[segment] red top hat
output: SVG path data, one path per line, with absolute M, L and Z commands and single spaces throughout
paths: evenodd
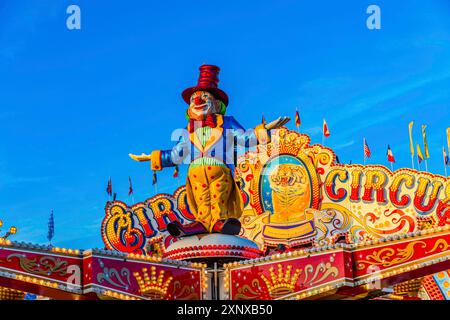
M 225 92 L 218 88 L 218 83 L 219 81 L 218 76 L 220 69 L 219 67 L 212 65 L 203 65 L 199 67 L 200 73 L 198 81 L 197 86 L 185 89 L 182 93 L 182 97 L 186 103 L 190 104 L 190 98 L 193 93 L 197 91 L 206 91 L 214 95 L 216 99 L 221 100 L 227 107 L 228 103 L 228 97 Z

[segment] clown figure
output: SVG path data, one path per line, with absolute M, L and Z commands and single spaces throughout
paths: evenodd
M 286 117 L 282 117 L 268 124 L 262 123 L 252 130 L 246 131 L 232 116 L 224 116 L 228 105 L 228 95 L 218 87 L 218 75 L 220 70 L 217 66 L 209 65 L 202 65 L 197 86 L 183 90 L 182 97 L 188 105 L 187 114 L 189 121 L 186 134 L 171 150 L 155 150 L 149 155 L 145 154 L 137 155 L 129 154 L 136 161 L 151 161 L 151 169 L 157 171 L 178 165 L 183 161 L 189 163 L 186 185 L 187 200 L 190 211 L 195 216 L 195 221 L 189 224 L 182 225 L 178 222 L 171 222 L 167 227 L 170 234 L 175 237 L 180 237 L 195 234 L 217 232 L 234 235 L 239 233 L 241 226 L 239 220 L 243 210 L 243 201 L 238 187 L 233 176 L 237 144 L 248 148 L 260 143 L 266 143 L 270 141 L 270 130 L 279 128 L 290 120 Z

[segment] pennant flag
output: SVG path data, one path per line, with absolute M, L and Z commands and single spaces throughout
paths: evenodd
M 341 163 L 338 156 L 336 154 L 336 163 L 339 164 Z
M 417 145 L 417 155 L 419 164 L 424 160 L 424 156 L 423 155 L 420 147 L 418 143 Z
M 153 171 L 153 176 L 152 185 L 155 185 L 157 182 L 157 176 L 156 171 Z
M 176 165 L 174 170 L 173 177 L 176 178 L 178 177 L 179 171 L 178 165 Z
M 365 138 L 364 139 L 364 157 L 366 158 L 370 158 L 371 156 L 371 152 L 369 147 Z
M 329 137 L 330 136 L 330 132 L 325 119 L 323 121 L 323 134 L 325 137 Z
M 388 162 L 395 163 L 395 159 L 392 151 L 390 147 L 390 145 L 388 145 L 387 156 L 387 158 Z
M 265 125 L 266 123 L 266 121 L 264 115 L 262 115 L 262 124 Z
M 109 196 L 112 196 L 112 182 L 111 178 L 109 178 L 107 186 L 106 191 Z
M 47 239 L 48 239 L 50 243 L 54 236 L 54 219 L 53 210 L 52 210 L 49 218 L 48 225 L 48 232 Z
M 427 126 L 426 125 L 422 125 L 422 135 L 423 139 L 424 147 L 425 158 L 428 159 L 430 157 L 428 147 L 427 139 L 426 134 L 426 130 Z
M 413 137 L 412 133 L 413 129 L 414 121 L 411 121 L 409 124 L 409 130 L 410 144 L 410 148 L 411 156 L 413 157 L 415 155 L 414 146 Z
M 133 194 L 133 190 L 131 177 L 129 177 L 129 190 L 128 194 L 129 196 Z
M 444 165 L 446 166 L 450 166 L 450 160 L 445 148 L 444 146 L 443 148 L 443 155 Z
M 300 128 L 301 122 L 301 121 L 298 110 L 297 109 L 295 116 L 295 124 L 298 130 L 299 126 Z
M 448 127 L 446 131 L 447 133 L 447 139 L 449 153 L 450 151 L 450 126 L 449 129 Z

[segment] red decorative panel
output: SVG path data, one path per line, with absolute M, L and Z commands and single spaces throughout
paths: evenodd
M 343 249 L 326 252 L 322 254 L 316 254 L 310 256 L 306 254 L 300 257 L 290 257 L 289 255 L 277 261 L 259 262 L 253 265 L 244 266 L 230 269 L 228 273 L 227 285 L 229 292 L 229 297 L 234 300 L 242 300 L 261 299 L 265 300 L 289 297 L 307 291 L 312 292 L 316 289 L 318 294 L 338 287 L 344 283 L 349 271 L 351 272 L 352 266 L 351 256 Z M 272 259 L 277 260 L 276 255 Z
M 394 242 L 387 242 L 354 250 L 355 274 L 355 279 L 365 276 L 374 272 L 374 268 L 378 271 L 382 271 L 394 268 L 405 267 L 411 269 L 403 271 L 409 271 L 415 268 L 419 268 L 419 263 L 428 262 L 437 263 L 433 259 L 445 256 L 445 253 L 449 251 L 450 247 L 450 234 L 449 232 L 427 236 L 414 237 L 410 237 L 398 240 Z
M 78 255 L 70 255 L 57 254 L 51 251 L 41 252 L 4 247 L 0 251 L 0 268 L 2 271 L 9 272 L 15 275 L 16 279 L 21 280 L 22 277 L 31 277 L 37 281 L 50 281 L 55 284 L 56 283 L 66 284 L 71 282 L 72 270 L 78 268 L 81 272 L 82 256 Z
M 120 299 L 175 299 L 179 300 L 202 299 L 207 286 L 203 264 L 190 263 L 161 259 L 162 258 L 126 254 L 101 250 L 87 251 L 83 253 L 73 250 L 10 243 L 6 246 L 0 246 L 0 278 L 14 282 L 7 282 L 7 286 L 11 283 L 20 283 L 24 290 L 32 290 L 37 286 L 54 290 L 45 292 L 53 294 L 55 298 L 59 297 L 59 293 L 68 293 L 89 298 L 98 297 L 93 293 Z
M 171 300 L 172 299 L 183 300 L 202 299 L 203 289 L 206 289 L 205 279 L 203 279 L 203 269 L 198 267 L 184 266 L 180 262 L 180 265 L 171 265 L 166 262 L 158 261 L 158 258 L 144 258 L 144 260 L 116 258 L 94 254 L 89 260 L 87 266 L 91 271 L 92 277 L 87 279 L 86 288 L 93 287 L 95 291 L 108 295 L 115 291 L 115 296 L 122 298 L 121 294 L 138 298 L 159 299 Z

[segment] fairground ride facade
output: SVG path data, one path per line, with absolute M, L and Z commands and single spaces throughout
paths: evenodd
M 7 236 L 0 238 L 0 299 L 23 299 L 30 294 L 40 298 L 59 299 L 155 299 L 176 300 L 227 299 L 231 300 L 318 299 L 408 299 L 447 300 L 450 296 L 450 178 L 405 168 L 393 172 L 384 166 L 372 165 L 351 165 L 337 163 L 334 151 L 320 144 L 311 145 L 309 136 L 282 126 L 271 137 L 269 142 L 248 150 L 236 160 L 233 176 L 243 203 L 243 212 L 239 219 L 241 226 L 239 235 L 220 232 L 207 232 L 181 237 L 169 233 L 168 225 L 175 222 L 184 225 L 196 220 L 189 203 L 187 186 L 182 186 L 170 194 L 158 194 L 142 202 L 129 205 L 121 201 L 107 201 L 101 231 L 105 249 L 80 250 L 13 242 Z M 222 91 L 209 90 L 226 101 Z M 198 86 L 188 93 L 194 95 Z

